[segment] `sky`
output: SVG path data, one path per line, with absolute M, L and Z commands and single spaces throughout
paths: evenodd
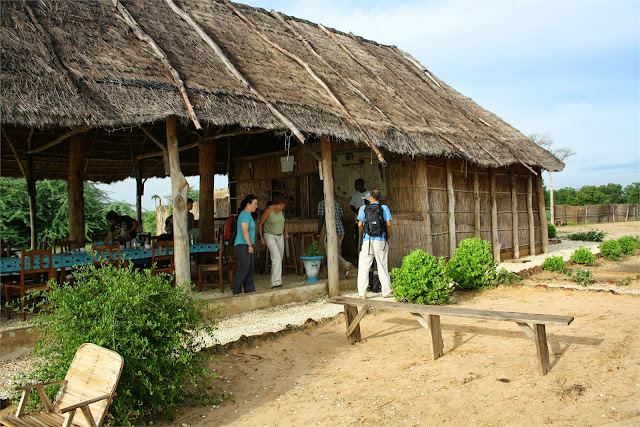
M 553 141 L 553 148 L 568 147 L 577 154 L 566 159 L 564 171 L 553 173 L 553 188 L 614 184 L 626 186 L 640 179 L 640 0 L 481 0 L 384 0 L 248 0 L 243 3 L 301 18 L 381 43 L 396 46 L 412 55 L 441 80 L 527 135 L 534 133 L 548 134 Z M 163 197 L 171 193 L 170 180 L 151 179 L 146 182 L 143 209 L 154 209 L 153 193 Z M 135 203 L 135 181 L 129 180 L 101 187 L 109 192 L 111 198 Z M 215 188 L 227 187 L 226 176 L 215 176 Z M 187 179 L 194 188 L 198 188 L 198 177 Z

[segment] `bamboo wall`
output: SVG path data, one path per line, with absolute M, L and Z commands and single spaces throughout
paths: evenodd
M 616 222 L 640 220 L 640 204 L 610 204 L 608 205 L 593 205 L 581 206 L 559 205 L 554 205 L 554 220 L 557 225 L 562 225 L 571 222 L 575 224 L 584 223 L 595 223 Z
M 415 248 L 422 248 L 435 255 L 449 257 L 461 241 L 467 238 L 478 237 L 491 242 L 493 247 L 498 247 L 501 259 L 528 255 L 532 246 L 530 229 L 533 224 L 533 246 L 537 254 L 541 252 L 542 238 L 536 176 L 523 166 L 517 165 L 491 170 L 477 167 L 462 160 L 431 157 L 414 158 L 385 153 L 389 165 L 387 169 L 387 200 L 382 201 L 389 206 L 393 217 L 389 257 L 389 267 L 401 266 L 402 258 Z M 307 150 L 297 147 L 289 153 L 295 157 L 296 165 L 293 172 L 281 172 L 279 158 L 287 153 L 282 152 L 235 159 L 232 178 L 230 182 L 232 209 L 234 200 L 238 201 L 251 192 L 259 197 L 259 206 L 263 207 L 274 194 L 273 182 L 288 179 L 295 191 L 292 213 L 294 218 L 316 218 L 317 204 L 322 197 L 322 186 L 319 176 L 317 162 Z M 348 258 L 357 256 L 352 237 L 355 220 L 349 206 L 349 199 L 338 200 L 344 211 L 343 222 L 347 236 L 343 242 L 343 252 Z M 497 241 L 493 239 L 491 181 L 493 173 L 495 182 Z M 332 150 L 339 151 L 359 149 L 352 145 L 333 143 Z M 517 232 L 513 234 L 514 214 L 517 219 Z M 319 146 L 311 144 L 309 148 L 319 154 Z

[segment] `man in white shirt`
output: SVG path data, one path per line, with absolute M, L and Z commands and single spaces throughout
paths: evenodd
M 355 228 L 354 238 L 355 246 L 359 251 L 360 243 L 360 235 L 358 227 L 358 213 L 361 207 L 369 203 L 370 192 L 365 187 L 365 182 L 362 178 L 358 178 L 355 182 L 355 192 L 350 201 L 350 207 L 353 213 L 354 211 L 355 223 Z

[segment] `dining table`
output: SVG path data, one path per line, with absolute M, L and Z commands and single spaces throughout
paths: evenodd
M 77 250 L 68 253 L 52 254 L 52 269 L 63 269 L 90 264 L 94 261 L 92 252 L 84 252 Z M 152 250 L 149 246 L 149 248 L 129 248 L 121 249 L 121 261 L 131 260 L 132 261 L 145 262 L 151 260 Z M 11 274 L 20 273 L 21 267 L 21 258 L 17 256 L 0 258 L 0 274 L 4 275 Z M 218 252 L 219 248 L 219 244 L 207 243 L 197 243 L 189 246 L 189 250 L 190 254 L 213 252 Z M 48 258 L 44 257 L 44 268 L 48 267 Z M 27 257 L 25 268 L 31 268 Z M 34 258 L 38 263 L 41 258 Z M 36 265 L 36 269 L 42 266 Z M 169 252 L 172 253 L 172 247 Z

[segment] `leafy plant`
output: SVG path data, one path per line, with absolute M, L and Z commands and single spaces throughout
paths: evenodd
M 552 224 L 548 223 L 547 225 L 548 229 L 548 237 L 551 238 L 555 238 L 557 235 L 556 227 Z
M 216 400 L 215 394 L 206 394 L 206 386 L 216 374 L 205 368 L 205 357 L 198 350 L 204 346 L 199 337 L 212 333 L 214 322 L 207 319 L 212 309 L 205 310 L 204 301 L 195 299 L 181 287 L 172 287 L 170 278 L 160 275 L 152 275 L 150 270 L 136 270 L 131 267 L 118 269 L 111 266 L 97 267 L 91 265 L 81 267 L 73 273 L 76 279 L 74 286 L 59 285 L 52 280 L 49 284 L 53 289 L 46 293 L 42 302 L 48 308 L 36 315 L 36 330 L 40 333 L 35 352 L 46 360 L 33 372 L 33 377 L 46 381 L 62 380 L 77 349 L 82 343 L 91 342 L 122 354 L 125 362 L 115 398 L 108 410 L 114 425 L 127 425 L 146 415 L 169 411 L 185 397 L 184 382 L 189 381 L 200 396 Z
M 573 233 L 568 235 L 568 239 L 576 241 L 587 241 L 600 242 L 604 239 L 605 233 L 601 231 L 595 230 L 589 230 L 591 231 Z
M 571 276 L 576 282 L 582 286 L 586 286 L 590 283 L 594 281 L 593 278 L 593 272 L 589 270 L 583 269 L 579 269 L 574 272 Z
M 522 278 L 517 274 L 502 268 L 498 273 L 495 282 L 497 284 L 514 284 L 522 282 Z
M 616 285 L 621 286 L 629 286 L 632 282 L 634 278 L 630 276 L 631 277 L 626 277 L 626 278 L 622 280 L 617 282 Z
M 554 271 L 562 273 L 566 272 L 567 266 L 566 262 L 564 260 L 561 256 L 556 256 L 552 257 L 549 257 L 545 259 L 541 266 L 543 270 Z
M 624 236 L 618 239 L 618 243 L 620 247 L 621 252 L 627 256 L 630 256 L 634 255 L 638 248 L 638 243 L 634 237 L 630 236 Z
M 437 258 L 420 249 L 415 249 L 409 255 L 405 256 L 401 267 L 392 269 L 391 274 L 392 282 L 391 286 L 396 300 L 422 304 L 444 304 L 449 303 L 453 287 L 447 274 L 444 258 Z
M 462 240 L 447 265 L 447 271 L 449 275 L 458 286 L 463 289 L 473 289 L 488 285 L 494 282 L 497 275 L 496 267 L 497 263 L 493 258 L 489 242 L 481 239 L 473 238 Z
M 569 226 L 570 226 L 574 225 L 573 221 L 569 220 L 567 222 L 568 227 Z
M 589 248 L 584 248 L 582 247 L 573 252 L 570 258 L 570 260 L 578 264 L 585 265 L 593 265 L 595 261 L 595 256 Z
M 306 249 L 302 256 L 309 257 L 325 256 L 324 255 L 322 251 L 321 251 L 319 247 L 319 243 L 317 240 L 313 240 L 312 242 Z
M 614 260 L 614 261 L 619 259 L 622 253 L 618 240 L 610 240 L 602 242 L 599 246 L 600 250 L 603 257 L 609 260 Z

